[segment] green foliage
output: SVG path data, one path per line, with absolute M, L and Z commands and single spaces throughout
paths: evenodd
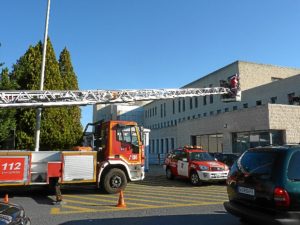
M 82 136 L 82 126 L 80 121 L 81 117 L 81 111 L 79 107 L 77 106 L 74 106 L 66 108 L 67 112 L 67 115 L 64 120 L 68 129 L 64 132 L 65 136 L 66 142 L 65 148 L 69 148 L 72 146 L 78 145 Z M 64 88 L 66 90 L 78 90 L 78 84 L 77 77 L 73 69 L 73 68 L 69 51 L 65 48 L 64 48 L 60 55 L 59 59 L 59 63 L 60 73 L 62 77 Z
M 77 121 L 78 115 L 78 109 L 71 110 L 66 107 L 56 107 L 54 108 L 46 108 L 42 110 L 42 115 L 40 141 L 40 150 L 60 150 L 71 146 L 78 141 L 78 134 L 74 135 L 75 130 L 77 133 L 77 126 L 81 130 L 80 117 L 80 109 L 79 112 L 79 124 L 70 124 L 73 122 L 70 118 L 72 113 L 73 120 Z M 42 57 L 43 46 L 40 41 L 36 46 L 30 46 L 26 53 L 21 57 L 13 67 L 12 77 L 17 83 L 20 90 L 40 90 L 40 84 Z M 60 69 L 61 67 L 56 58 L 55 53 L 50 40 L 48 38 L 44 84 L 44 90 L 63 90 L 66 86 L 66 82 L 69 78 L 70 73 L 73 77 L 70 78 L 70 84 L 76 83 L 78 88 L 77 80 L 72 67 L 70 60 L 65 64 L 62 59 L 62 66 L 67 68 L 63 70 L 64 76 L 61 75 Z M 20 149 L 34 149 L 34 138 L 36 122 L 36 109 L 18 109 L 16 117 L 18 122 L 17 125 L 17 147 Z M 69 59 L 71 59 L 69 54 L 67 51 Z M 72 112 L 76 110 L 76 114 Z
M 13 139 L 13 135 L 16 125 L 15 114 L 15 110 L 13 109 L 7 109 L 1 108 L 0 111 L 0 142 L 1 148 L 8 148 L 8 140 L 6 139 L 10 138 Z M 7 68 L 3 68 L 1 73 L 0 76 L 0 90 L 10 90 L 15 89 L 16 85 L 15 84 L 10 78 L 9 73 Z M 9 146 L 12 147 L 14 146 Z

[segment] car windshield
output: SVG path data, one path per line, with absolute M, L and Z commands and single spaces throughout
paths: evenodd
M 214 159 L 209 153 L 205 152 L 191 152 L 190 155 L 190 160 L 193 161 L 214 161 Z

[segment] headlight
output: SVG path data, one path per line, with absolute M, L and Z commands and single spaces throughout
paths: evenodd
M 204 166 L 199 166 L 200 170 L 203 171 L 207 171 L 209 168 L 210 167 Z

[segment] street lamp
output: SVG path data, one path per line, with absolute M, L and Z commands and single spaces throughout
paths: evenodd
M 46 18 L 45 25 L 44 42 L 43 49 L 43 53 L 42 64 L 41 73 L 40 90 L 43 90 L 44 88 L 44 79 L 45 71 L 46 53 L 47 46 L 48 28 L 49 21 L 50 7 L 50 1 L 52 0 L 48 0 Z M 40 140 L 40 136 L 41 118 L 42 108 L 37 108 L 36 113 L 36 122 L 35 141 L 35 150 L 36 152 L 39 151 Z

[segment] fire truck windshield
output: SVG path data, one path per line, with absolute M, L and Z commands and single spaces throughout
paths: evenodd
M 128 142 L 126 143 L 131 143 L 133 145 L 137 146 L 139 145 L 138 140 L 138 135 L 136 131 L 136 127 L 134 126 L 118 126 L 117 133 L 117 137 L 119 141 Z
M 189 156 L 191 161 L 214 161 L 214 159 L 209 153 L 205 152 L 190 152 Z

